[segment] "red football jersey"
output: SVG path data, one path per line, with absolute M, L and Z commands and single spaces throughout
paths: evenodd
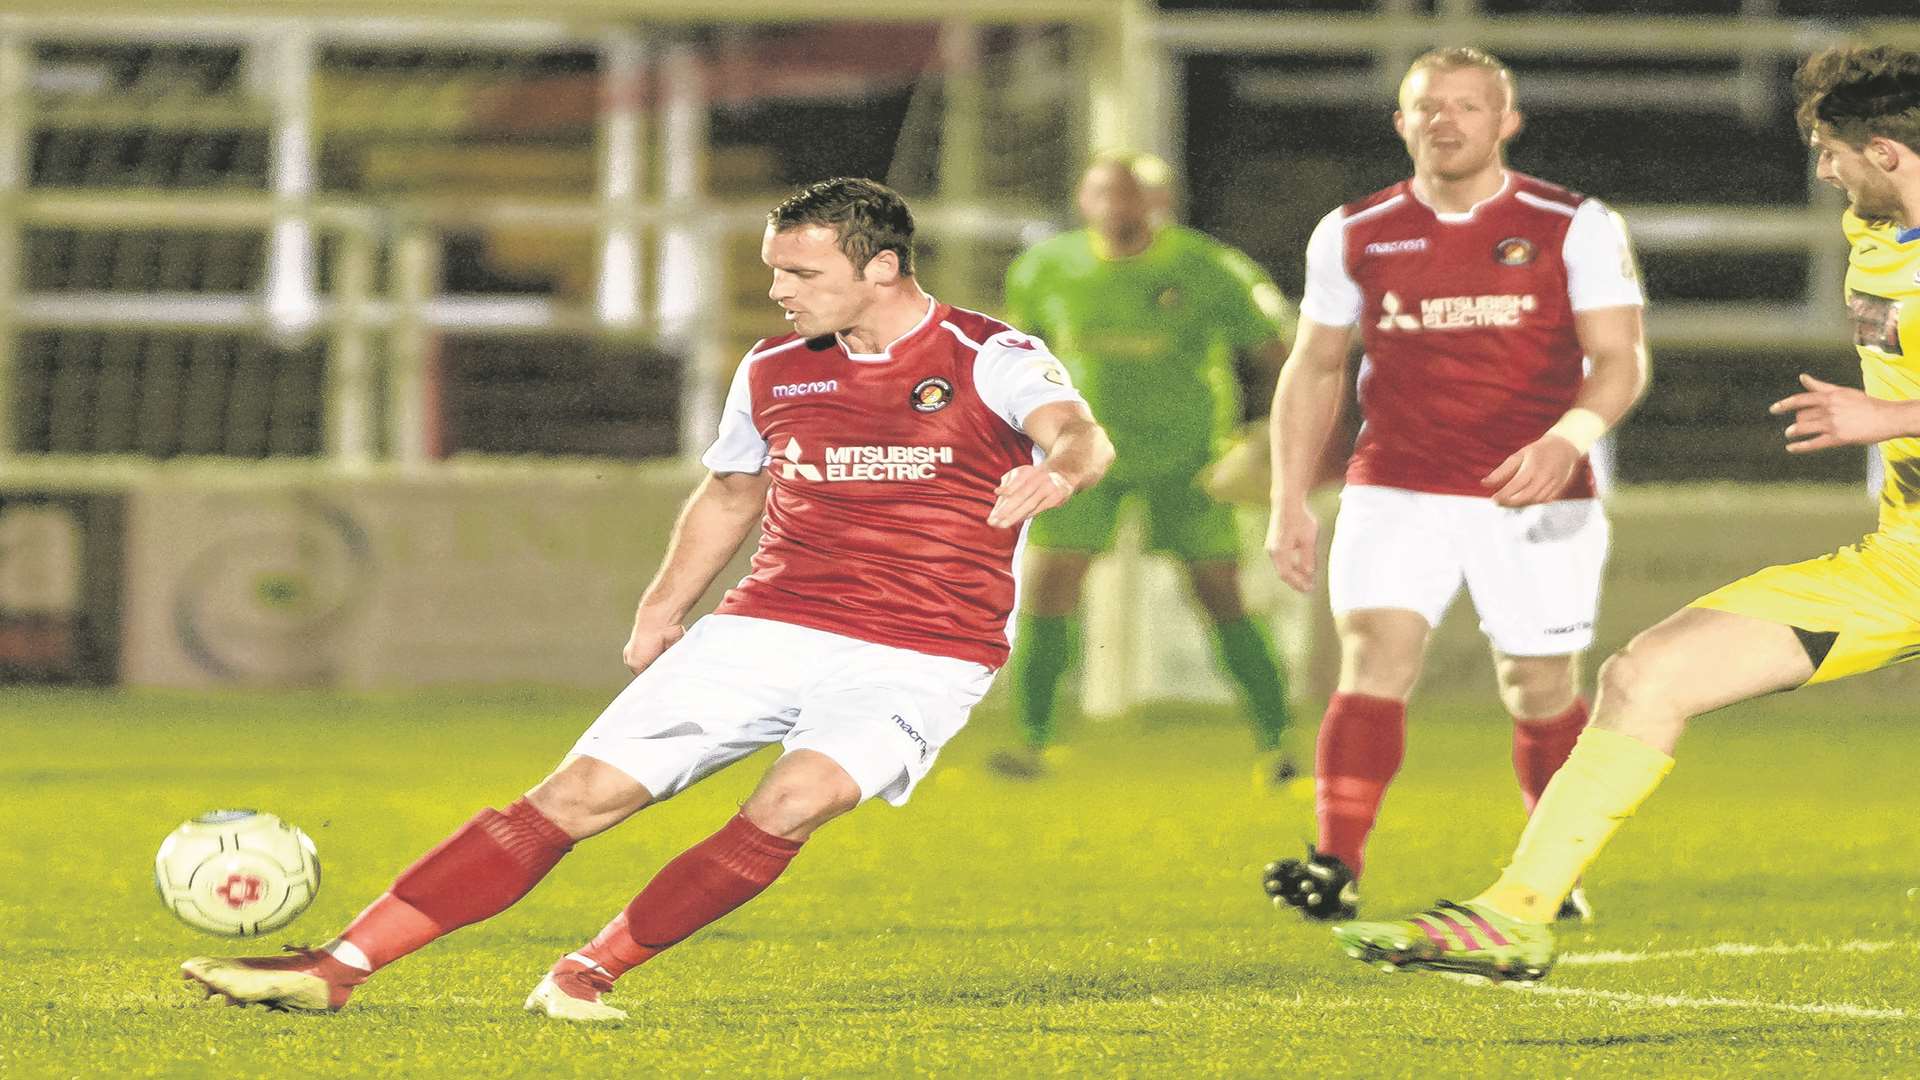
M 1032 410 L 1050 402 L 1081 400 L 1044 344 L 986 316 L 933 303 L 926 319 L 880 354 L 851 354 L 838 338 L 779 337 L 756 344 L 737 371 L 718 439 L 703 460 L 714 472 L 773 470 L 762 535 L 749 575 L 727 594 L 717 611 L 798 624 L 872 642 L 999 667 L 1005 660 L 1024 528 L 994 528 L 986 523 L 1002 475 L 1039 457 L 1020 425 Z
M 1341 305 L 1330 298 L 1344 293 L 1351 312 L 1331 325 L 1359 324 L 1366 355 L 1357 389 L 1364 419 L 1346 481 L 1445 494 L 1487 496 L 1482 479 L 1515 451 L 1539 437 L 1572 406 L 1584 376 L 1584 355 L 1575 331 L 1575 309 L 1643 302 L 1622 225 L 1597 201 L 1511 171 L 1501 192 L 1463 214 L 1439 214 L 1416 197 L 1409 180 L 1342 207 L 1321 224 L 1338 228 L 1338 268 L 1316 267 L 1310 252 L 1310 281 L 1336 282 L 1302 303 L 1302 311 L 1322 322 Z M 1584 461 L 1559 498 L 1592 497 L 1594 476 Z M 1335 239 L 1315 236 L 1323 252 Z

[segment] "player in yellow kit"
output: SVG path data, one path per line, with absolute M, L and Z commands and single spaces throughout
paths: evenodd
M 1850 205 L 1842 223 L 1852 251 L 1845 285 L 1865 392 L 1801 376 L 1805 391 L 1776 402 L 1771 411 L 1794 416 L 1786 431 L 1792 453 L 1878 442 L 1887 466 L 1877 530 L 1857 544 L 1807 562 L 1771 567 L 1709 594 L 1640 635 L 1604 665 L 1594 719 L 1537 804 L 1509 865 L 1495 885 L 1464 904 L 1444 901 L 1431 910 L 1399 920 L 1347 924 L 1334 929 L 1349 954 L 1364 961 L 1522 979 L 1542 978 L 1555 959 L 1550 924 L 1562 899 L 1616 830 L 1673 768 L 1672 751 L 1689 718 L 1760 695 L 1849 676 L 1920 656 L 1920 52 L 1886 47 L 1829 49 L 1806 60 L 1795 77 L 1800 122 L 1817 156 L 1817 176 L 1845 191 Z

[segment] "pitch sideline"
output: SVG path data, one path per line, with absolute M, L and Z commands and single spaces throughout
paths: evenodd
M 1558 959 L 1556 966 L 1620 965 L 1673 959 L 1794 955 L 1809 953 L 1874 953 L 1897 949 L 1920 949 L 1920 940 L 1894 941 L 1854 940 L 1835 944 L 1787 943 L 1756 944 L 1732 942 L 1692 948 L 1633 952 L 1613 951 L 1569 954 Z
M 1912 1020 L 1916 1014 L 1904 1009 L 1865 1006 L 1849 1003 L 1809 1003 L 1775 1002 L 1751 999 L 1650 994 L 1537 984 L 1506 982 L 1497 985 L 1524 996 L 1548 996 L 1606 1001 L 1627 1005 L 1678 1008 L 1732 1008 L 1861 1019 Z M 1480 976 L 1440 973 L 1444 977 L 1474 985 L 1492 985 Z

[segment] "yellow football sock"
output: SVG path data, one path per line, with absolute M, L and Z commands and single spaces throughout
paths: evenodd
M 1621 824 L 1630 817 L 1673 768 L 1673 758 L 1636 739 L 1612 731 L 1589 727 L 1581 734 L 1572 753 L 1550 781 L 1534 809 L 1510 863 L 1496 883 L 1474 899 L 1516 920 L 1539 924 L 1552 923 L 1560 903 Z

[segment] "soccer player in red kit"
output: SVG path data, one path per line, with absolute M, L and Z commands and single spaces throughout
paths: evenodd
M 1328 213 L 1312 234 L 1298 337 L 1280 376 L 1272 418 L 1274 472 L 1268 547 L 1282 580 L 1304 592 L 1315 576 L 1318 526 L 1306 498 L 1332 426 L 1356 330 L 1366 352 L 1358 382 L 1364 424 L 1349 465 L 1329 559 L 1329 592 L 1340 640 L 1340 676 L 1317 737 L 1316 840 L 1305 857 L 1270 863 L 1263 881 L 1269 895 L 1321 920 L 1354 918 L 1366 840 L 1404 754 L 1406 702 L 1421 669 L 1429 635 L 1464 582 L 1491 645 L 1500 698 L 1514 720 L 1513 763 L 1529 810 L 1587 722 L 1586 704 L 1578 696 L 1578 656 L 1590 645 L 1609 533 L 1586 454 L 1642 394 L 1649 369 L 1642 333 L 1643 296 L 1623 223 L 1600 202 L 1506 168 L 1504 146 L 1521 127 L 1509 69 L 1479 49 L 1453 47 L 1415 59 L 1402 85 L 1394 122 L 1415 165 L 1412 178 Z M 1584 896 L 1575 896 L 1564 914 L 1586 916 Z
M 937 302 L 914 279 L 912 214 L 897 193 L 872 181 L 836 178 L 800 190 L 770 212 L 761 251 L 792 332 L 757 344 L 738 367 L 706 465 L 711 471 L 681 511 L 663 563 L 642 596 L 623 660 L 636 675 L 550 776 L 502 811 L 485 809 L 411 866 L 330 944 L 273 958 L 189 959 L 182 973 L 234 1003 L 336 1011 L 371 973 L 443 935 L 500 913 L 530 891 L 573 846 L 774 741 L 785 748 L 734 818 L 667 864 L 593 940 L 559 960 L 527 999 L 526 1008 L 560 1019 L 599 1021 L 626 1016 L 600 998 L 622 974 L 753 898 L 775 880 L 815 830 L 875 795 L 901 805 L 1005 662 L 1018 559 L 1029 518 L 1099 480 L 1113 457 L 1110 442 L 1043 343 L 991 318 Z M 682 619 L 758 523 L 763 533 L 749 572 L 712 614 L 683 630 Z

